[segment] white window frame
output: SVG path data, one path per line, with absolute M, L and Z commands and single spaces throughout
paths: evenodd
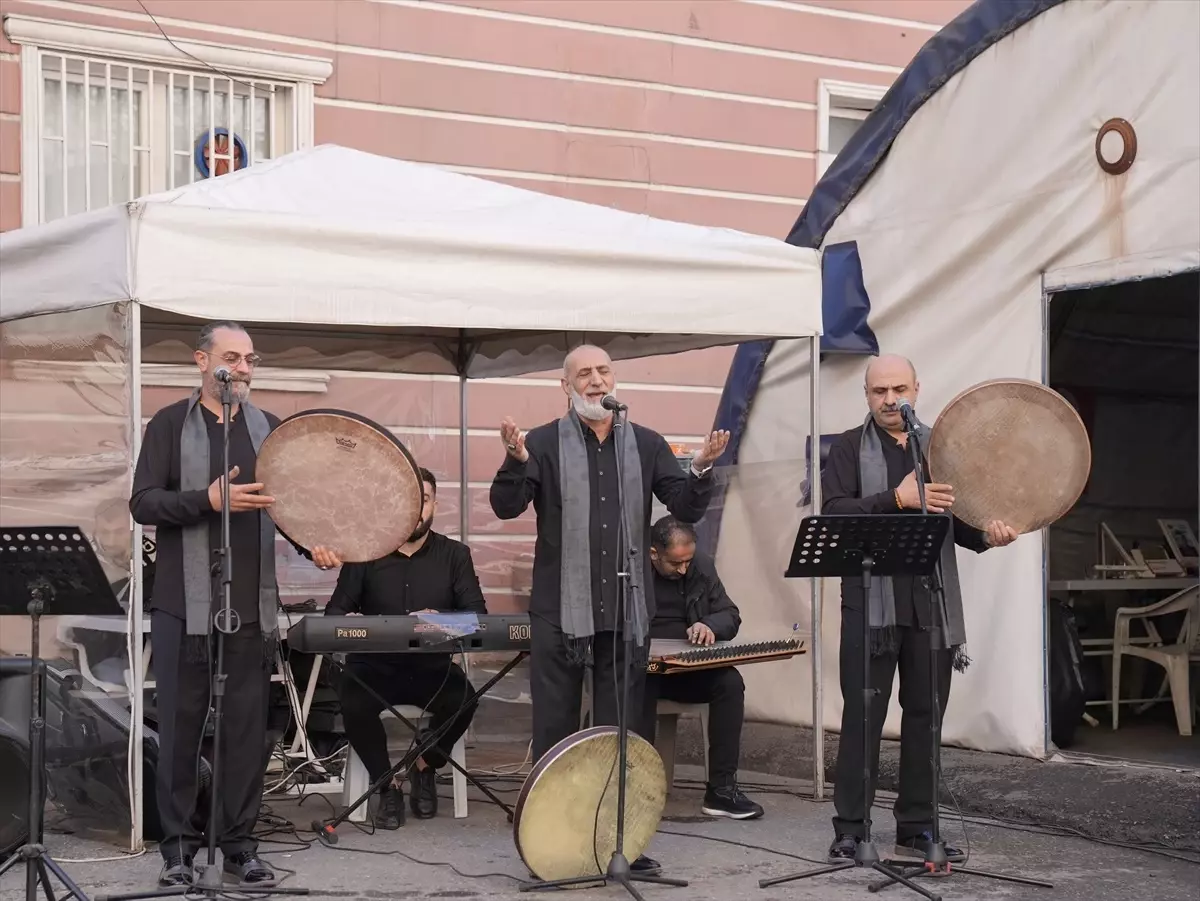
M 829 150 L 829 126 L 831 117 L 866 119 L 870 112 L 886 93 L 890 86 L 853 83 L 833 80 L 821 79 L 818 83 L 817 108 L 818 115 L 817 152 L 817 178 L 822 177 L 837 155 Z
M 41 223 L 41 146 L 42 124 L 40 51 L 112 58 L 120 64 L 171 66 L 194 69 L 208 65 L 225 75 L 263 78 L 287 82 L 293 87 L 292 146 L 297 150 L 314 146 L 315 85 L 326 82 L 333 69 L 331 59 L 283 53 L 173 37 L 173 44 L 160 35 L 12 14 L 4 17 L 4 29 L 9 40 L 20 47 L 21 95 L 21 164 L 22 226 Z

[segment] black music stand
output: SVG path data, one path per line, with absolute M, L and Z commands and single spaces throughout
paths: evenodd
M 870 686 L 870 650 L 869 585 L 872 576 L 927 575 L 933 572 L 950 526 L 948 515 L 913 514 L 909 515 L 847 515 L 809 516 L 802 520 L 785 578 L 858 577 L 863 578 L 864 598 L 862 648 L 863 685 L 864 799 L 864 838 L 857 846 L 854 860 L 778 877 L 760 880 L 760 888 L 854 868 L 873 869 L 932 901 L 940 898 L 889 867 L 881 858 L 872 837 L 871 710 L 874 691 Z
M 634 872 L 625 853 L 625 807 L 627 780 L 629 697 L 633 648 L 632 597 L 633 591 L 630 581 L 634 568 L 643 566 L 634 537 L 629 535 L 626 526 L 626 504 L 636 504 L 640 510 L 642 499 L 625 497 L 621 458 L 622 432 L 627 426 L 627 411 L 623 408 L 613 412 L 614 443 L 619 500 L 618 547 L 622 549 L 624 563 L 618 563 L 618 578 L 620 585 L 617 628 L 622 634 L 624 657 L 619 678 L 621 682 L 621 701 L 618 710 L 618 790 L 615 846 L 604 874 L 520 884 L 521 892 L 585 886 L 599 887 L 614 883 L 621 885 L 637 901 L 645 901 L 632 883 L 637 882 L 685 888 L 689 883 L 683 880 Z M 644 640 L 649 643 L 648 634 Z
M 79 526 L 37 526 L 0 528 L 0 616 L 29 615 L 31 632 L 29 737 L 31 752 L 28 835 L 29 841 L 16 850 L 0 868 L 0 876 L 24 860 L 26 868 L 26 901 L 35 901 L 39 886 L 49 899 L 55 896 L 50 879 L 53 874 L 69 891 L 60 901 L 73 897 L 81 901 L 89 899 L 49 854 L 43 844 L 45 741 L 45 665 L 40 656 L 40 620 L 43 615 L 125 615 L 87 539 Z
M 931 842 L 922 862 L 888 861 L 909 876 L 945 876 L 956 873 L 1045 888 L 1054 888 L 1052 883 L 1025 877 L 991 872 L 951 865 L 941 836 L 940 823 L 941 780 L 940 751 L 943 713 L 938 688 L 939 655 L 941 651 L 935 642 L 930 642 L 929 655 L 930 733 L 932 779 L 931 784 Z M 921 446 L 920 428 L 915 416 L 904 413 L 908 449 L 912 460 L 922 514 L 927 514 L 925 454 Z M 929 586 L 930 628 L 942 627 L 947 616 L 943 574 L 939 558 L 931 575 Z M 871 891 L 877 891 L 894 884 L 891 875 L 872 884 Z

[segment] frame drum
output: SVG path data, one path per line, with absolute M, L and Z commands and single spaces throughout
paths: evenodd
M 263 442 L 256 463 L 256 480 L 264 484 L 263 493 L 276 499 L 269 512 L 278 529 L 306 550 L 322 545 L 337 553 L 344 562 L 368 562 L 385 556 L 402 546 L 419 524 L 423 505 L 423 487 L 418 467 L 406 448 L 390 432 L 364 417 L 346 411 L 321 409 L 299 412 L 282 421 Z
M 527 777 L 515 807 L 513 832 L 516 848 L 523 862 L 536 877 L 544 881 L 604 875 L 615 848 L 619 751 L 617 726 L 598 726 L 569 735 L 546 753 Z M 644 853 L 657 829 L 666 801 L 666 779 L 663 761 L 651 743 L 630 731 L 628 741 L 624 854 L 631 863 Z
M 952 485 L 955 501 L 951 512 L 965 523 L 982 530 L 990 520 L 1001 520 L 1020 534 L 1041 530 L 1063 516 L 1076 504 L 1086 485 L 1091 467 L 1090 441 L 1084 424 L 1070 403 L 1055 391 L 1037 382 L 1017 379 L 999 379 L 980 383 L 952 398 L 936 421 L 927 450 L 931 480 Z

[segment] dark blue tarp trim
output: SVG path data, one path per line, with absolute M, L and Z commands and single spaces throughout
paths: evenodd
M 869 326 L 870 299 L 865 289 L 862 266 L 856 242 L 851 241 L 825 247 L 821 260 L 822 276 L 822 307 L 823 333 L 821 339 L 821 352 L 879 354 L 878 340 Z
M 951 78 L 996 43 L 1064 0 L 978 0 L 926 42 L 820 179 L 786 240 L 790 245 L 819 249 L 830 228 L 884 159 L 897 136 L 920 107 Z M 731 431 L 730 443 L 719 465 L 736 464 L 749 413 L 773 342 L 763 341 L 738 346 L 716 414 L 714 427 Z M 723 492 L 717 492 L 701 530 L 703 546 L 715 553 L 723 504 Z M 840 311 L 829 311 L 823 294 L 823 314 L 827 322 L 838 319 Z
M 885 158 L 893 142 L 911 118 L 946 82 L 994 44 L 1064 0 L 977 0 L 925 44 L 841 151 L 814 189 L 787 239 L 792 245 L 819 248 L 832 225 Z

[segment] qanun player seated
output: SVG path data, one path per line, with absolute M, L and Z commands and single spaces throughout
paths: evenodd
M 338 691 L 346 736 L 374 783 L 391 768 L 385 729 L 379 715 L 386 709 L 375 693 L 392 705 L 419 705 L 431 715 L 431 732 L 454 720 L 438 742 L 408 770 L 413 815 L 422 819 L 436 816 L 438 805 L 436 771 L 445 766 L 454 744 L 467 730 L 476 708 L 466 705 L 474 690 L 464 671 L 453 660 L 452 654 L 348 654 Z M 442 612 L 486 613 L 486 606 L 468 546 L 431 530 L 437 504 L 435 476 L 422 467 L 423 503 L 422 519 L 406 543 L 396 551 L 376 561 L 343 565 L 333 594 L 324 611 L 328 615 L 401 615 Z M 379 828 L 396 829 L 404 823 L 403 792 L 398 778 L 382 788 L 374 822 Z M 313 554 L 321 568 L 339 564 L 336 558 Z
M 650 554 L 654 570 L 654 594 L 656 609 L 651 626 L 651 638 L 684 640 L 699 646 L 735 639 L 741 623 L 739 610 L 726 592 L 711 557 L 697 551 L 694 528 L 668 515 L 653 523 Z M 738 788 L 737 776 L 744 711 L 744 682 L 737 668 L 728 666 L 685 673 L 647 676 L 644 698 L 642 736 L 653 743 L 656 729 L 658 699 L 709 705 L 709 769 L 702 810 L 708 816 L 742 819 L 760 818 L 765 811 Z

